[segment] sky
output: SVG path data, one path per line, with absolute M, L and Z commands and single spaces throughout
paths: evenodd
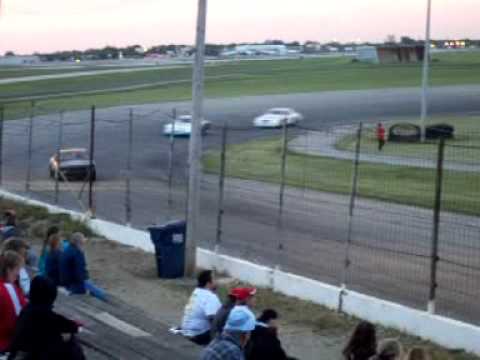
M 178 43 L 193 44 L 198 0 L 0 0 L 0 55 L 9 50 L 19 53 L 45 52 L 59 50 L 83 49 L 108 45 L 119 46 L 138 44 L 146 47 L 158 44 Z M 342 41 L 383 41 L 389 33 L 398 37 L 405 35 L 420 39 L 424 38 L 425 28 L 426 0 L 208 0 L 207 41 L 215 43 L 251 42 L 275 39 L 304 41 L 309 40 L 324 42 L 335 40 Z M 433 0 L 432 38 L 480 38 L 480 0 Z

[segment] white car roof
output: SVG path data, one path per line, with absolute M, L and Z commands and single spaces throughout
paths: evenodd
M 290 108 L 272 108 L 268 110 L 268 112 L 279 111 L 289 112 L 293 112 L 294 110 Z
M 192 120 L 192 116 L 190 115 L 182 115 L 178 117 L 177 120 L 187 120 L 191 121 Z
M 86 152 L 88 151 L 84 148 L 68 148 L 66 149 L 62 149 L 61 148 L 60 153 L 73 153 L 82 152 Z

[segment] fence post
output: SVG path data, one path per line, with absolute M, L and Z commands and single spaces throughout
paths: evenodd
M 435 195 L 433 217 L 432 244 L 431 250 L 430 283 L 429 301 L 427 307 L 429 313 L 434 314 L 436 310 L 436 301 L 437 279 L 437 270 L 439 258 L 438 254 L 439 236 L 440 218 L 442 197 L 443 177 L 443 171 L 445 147 L 445 139 L 440 139 L 438 149 L 436 174 L 435 185 Z
M 282 143 L 281 166 L 279 200 L 278 225 L 279 228 L 281 228 L 283 224 L 283 218 L 284 198 L 286 178 L 286 164 L 288 149 L 288 128 L 287 119 L 284 119 L 282 127 Z M 282 237 L 278 235 L 278 249 L 281 250 L 283 249 Z
M 35 114 L 35 104 L 33 100 L 31 103 L 30 116 L 29 116 L 28 139 L 28 144 L 27 165 L 27 169 L 25 189 L 27 193 L 29 193 L 31 189 L 31 176 L 32 168 L 31 170 L 32 164 L 32 154 L 33 132 L 33 125 Z
M 4 116 L 5 112 L 4 106 L 1 106 L 0 109 L 0 186 L 4 185 L 3 184 L 3 148 L 4 120 Z
M 89 164 L 90 168 L 89 175 L 89 200 L 88 204 L 89 212 L 91 218 L 95 218 L 94 197 L 93 190 L 94 183 L 92 173 L 94 160 L 95 136 L 95 115 L 96 117 L 95 108 L 95 104 L 91 108 L 91 113 L 90 136 L 90 145 Z
M 224 186 L 225 182 L 226 160 L 226 154 L 227 134 L 228 126 L 225 121 L 222 131 L 221 157 L 220 162 L 219 187 L 218 201 L 217 220 L 216 238 L 215 247 L 215 253 L 218 254 L 223 232 L 223 225 L 224 203 Z
M 173 196 L 172 192 L 173 184 L 173 170 L 174 158 L 175 136 L 175 125 L 177 114 L 176 108 L 172 108 L 172 122 L 171 131 L 169 139 L 170 140 L 168 166 L 168 201 L 169 217 L 171 217 L 173 210 Z
M 58 159 L 57 162 L 57 166 L 55 170 L 54 177 L 55 175 L 55 204 L 59 204 L 59 185 L 60 175 L 59 171 L 61 158 L 60 157 L 60 152 L 63 145 L 63 127 L 64 111 L 61 111 L 59 115 L 59 120 L 57 144 L 57 149 L 56 154 Z
M 126 220 L 126 225 L 131 226 L 132 215 L 131 198 L 131 187 L 132 165 L 133 143 L 133 122 L 134 114 L 133 109 L 129 109 L 128 133 L 128 146 L 127 163 L 126 186 L 125 202 Z
M 352 240 L 353 218 L 354 214 L 355 203 L 358 191 L 358 173 L 360 161 L 361 142 L 362 136 L 363 127 L 363 123 L 360 123 L 357 132 L 355 152 L 355 155 L 353 163 L 352 186 L 351 194 L 350 198 L 348 220 L 348 227 L 347 238 L 345 244 L 345 256 L 343 273 L 342 278 L 341 290 L 339 296 L 339 301 L 338 312 L 343 312 L 343 297 L 345 296 L 347 288 L 347 281 L 349 268 L 351 264 L 350 253 L 351 244 Z

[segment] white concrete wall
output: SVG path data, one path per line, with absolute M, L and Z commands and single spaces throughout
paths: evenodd
M 343 297 L 343 311 L 350 315 L 415 335 L 434 342 L 447 348 L 456 349 L 462 349 L 480 355 L 480 327 L 475 326 L 410 308 L 397 304 L 347 290 Z M 283 294 L 316 303 L 332 309 L 337 309 L 341 292 L 340 288 L 326 284 L 307 278 L 262 266 L 243 260 L 224 255 L 220 255 L 206 249 L 198 249 L 197 256 L 198 265 L 203 268 L 210 268 L 225 273 L 242 281 L 261 287 L 266 287 Z M 98 219 L 90 220 L 86 219 L 84 215 L 36 201 L 31 200 L 0 190 L 0 196 L 9 199 L 32 205 L 43 206 L 53 213 L 68 213 L 76 219 L 85 221 L 94 231 L 110 240 L 151 252 L 153 249 L 148 232 L 138 230 Z

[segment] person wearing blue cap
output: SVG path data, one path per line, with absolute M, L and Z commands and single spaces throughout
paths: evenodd
M 230 313 L 230 314 L 225 325 L 223 333 L 208 346 L 201 355 L 201 360 L 245 360 L 244 349 L 249 340 L 251 332 L 255 329 L 256 321 L 254 314 L 245 306 L 235 306 Z

